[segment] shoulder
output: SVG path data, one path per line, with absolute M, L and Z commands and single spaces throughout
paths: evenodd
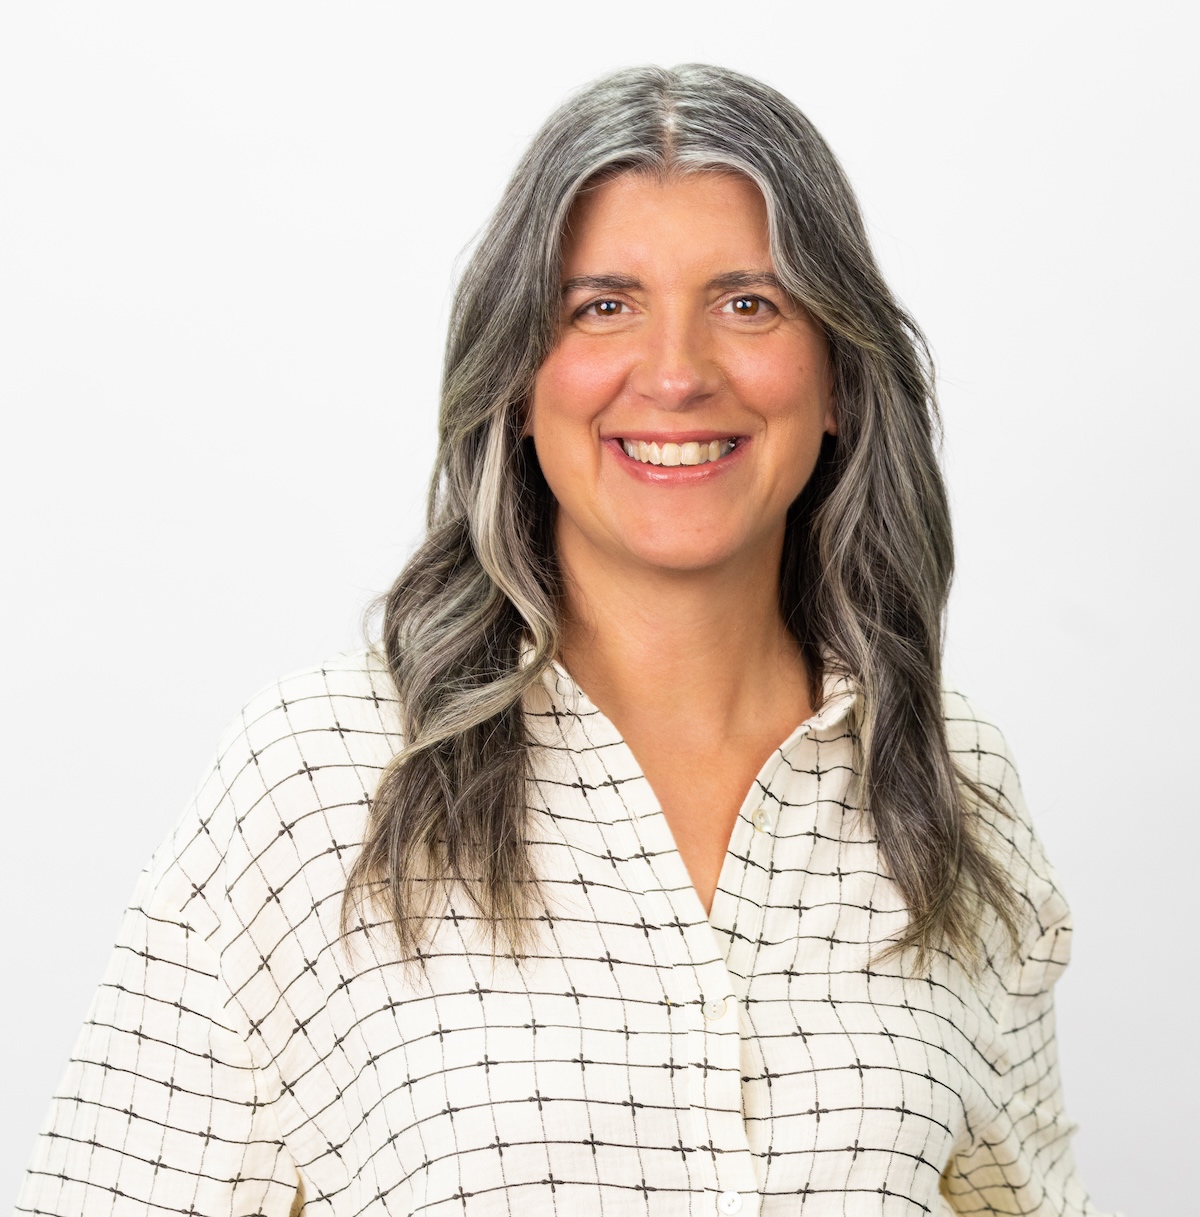
M 1025 915 L 1022 954 L 1037 953 L 1048 937 L 1056 939 L 1064 966 L 1070 930 L 1070 914 L 1056 871 L 1047 856 L 1020 781 L 1016 760 L 1003 732 L 993 719 L 972 699 L 952 687 L 943 690 L 944 717 L 950 754 L 960 773 L 978 787 L 984 797 L 972 800 L 982 837 L 1009 880 Z
M 347 794 L 346 783 L 356 790 L 385 767 L 399 746 L 396 694 L 382 656 L 372 649 L 365 648 L 336 655 L 317 666 L 283 675 L 253 695 L 223 733 L 209 778 L 214 787 L 201 802 L 214 807 L 223 802 L 236 817 L 241 836 L 262 821 L 262 831 L 272 831 L 279 819 L 300 808 L 318 805 L 329 809 Z
M 246 914 L 270 899 L 282 908 L 295 903 L 297 913 L 310 908 L 316 889 L 339 889 L 352 856 L 360 843 L 369 805 L 380 776 L 400 746 L 396 694 L 383 658 L 371 648 L 341 653 L 318 665 L 281 676 L 250 697 L 221 734 L 213 758 L 201 776 L 189 805 L 148 866 L 144 881 L 166 911 L 185 911 L 189 921 L 214 931 L 230 903 Z
M 218 746 L 218 754 L 247 749 L 262 758 L 285 741 L 328 734 L 394 734 L 396 727 L 396 694 L 383 657 L 374 648 L 362 648 L 337 654 L 318 665 L 283 675 L 258 691 L 244 705 L 225 730 Z
M 325 765 L 386 763 L 398 746 L 398 721 L 396 692 L 383 658 L 375 649 L 363 648 L 335 655 L 318 665 L 283 675 L 252 696 L 227 727 L 218 746 L 218 758 L 241 768 L 251 761 L 260 779 L 272 787 L 303 770 L 311 775 Z
M 960 770 L 1001 798 L 1011 812 L 1019 813 L 1013 797 L 1020 794 L 1016 763 L 1004 734 L 992 718 L 977 703 L 955 688 L 945 687 L 943 691 L 943 712 L 950 753 Z

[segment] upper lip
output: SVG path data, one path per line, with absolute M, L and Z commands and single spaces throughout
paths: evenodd
M 667 443 L 683 444 L 690 442 L 704 443 L 743 438 L 741 434 L 734 430 L 721 430 L 706 429 L 675 432 L 649 431 L 638 430 L 616 431 L 600 438 L 607 440 L 626 440 L 660 444 Z

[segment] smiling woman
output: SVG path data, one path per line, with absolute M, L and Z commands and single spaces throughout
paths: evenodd
M 194 1214 L 620 1214 L 1095 1213 L 1074 1170 L 1056 1061 L 1052 989 L 1068 958 L 1071 920 L 1027 813 L 1003 735 L 960 694 L 941 687 L 941 627 L 953 562 L 947 506 L 934 448 L 936 409 L 923 341 L 878 274 L 850 188 L 826 145 L 790 102 L 760 82 L 716 67 L 626 70 L 588 86 L 552 115 L 521 162 L 459 286 L 450 329 L 427 537 L 385 598 L 381 642 L 279 681 L 246 705 L 177 827 L 146 869 L 32 1163 L 20 1211 L 49 1214 L 168 1211 Z

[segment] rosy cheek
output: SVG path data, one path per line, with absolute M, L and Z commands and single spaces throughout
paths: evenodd
M 614 372 L 610 356 L 589 343 L 568 340 L 552 352 L 537 374 L 532 415 L 529 424 L 543 472 L 560 504 L 572 515 L 581 502 L 580 496 L 590 483 L 600 459 L 600 447 L 589 442 L 596 429 L 596 420 L 621 386 L 621 376 Z
M 545 362 L 538 376 L 539 408 L 574 421 L 589 420 L 613 400 L 620 390 L 627 373 L 619 354 L 606 343 L 573 342 L 568 339 L 557 348 Z
M 821 409 L 825 403 L 824 381 L 809 352 L 801 347 L 782 346 L 768 356 L 761 350 L 740 350 L 733 352 L 725 364 L 727 382 L 743 402 L 765 417 L 792 418 L 797 410 L 810 411 Z

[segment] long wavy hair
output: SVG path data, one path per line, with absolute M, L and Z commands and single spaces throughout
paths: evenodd
M 825 330 L 833 369 L 838 436 L 827 436 L 812 479 L 789 511 L 780 578 L 780 608 L 812 674 L 815 705 L 827 665 L 850 676 L 861 690 L 855 721 L 862 797 L 889 872 L 910 909 L 906 930 L 884 954 L 915 948 L 918 969 L 939 949 L 977 962 L 981 921 L 988 906 L 1014 934 L 1017 902 L 985 843 L 977 801 L 993 799 L 957 770 L 947 747 L 941 688 L 942 629 L 954 559 L 948 505 L 936 455 L 939 425 L 928 346 L 879 273 L 850 184 L 822 137 L 789 99 L 753 78 L 712 65 L 620 70 L 581 89 L 550 116 L 521 159 L 457 286 L 445 355 L 437 457 L 428 500 L 426 536 L 383 600 L 382 646 L 398 695 L 404 741 L 374 794 L 365 841 L 350 874 L 343 906 L 343 929 L 362 897 L 370 898 L 394 926 L 402 960 L 419 960 L 430 929 L 434 899 L 450 879 L 462 884 L 480 915 L 518 958 L 531 947 L 545 902 L 525 840 L 532 749 L 521 702 L 558 654 L 561 578 L 553 546 L 554 502 L 521 424 L 535 374 L 556 341 L 561 305 L 560 243 L 571 205 L 583 187 L 621 171 L 667 174 L 713 171 L 741 173 L 756 184 L 766 201 L 774 273 Z

